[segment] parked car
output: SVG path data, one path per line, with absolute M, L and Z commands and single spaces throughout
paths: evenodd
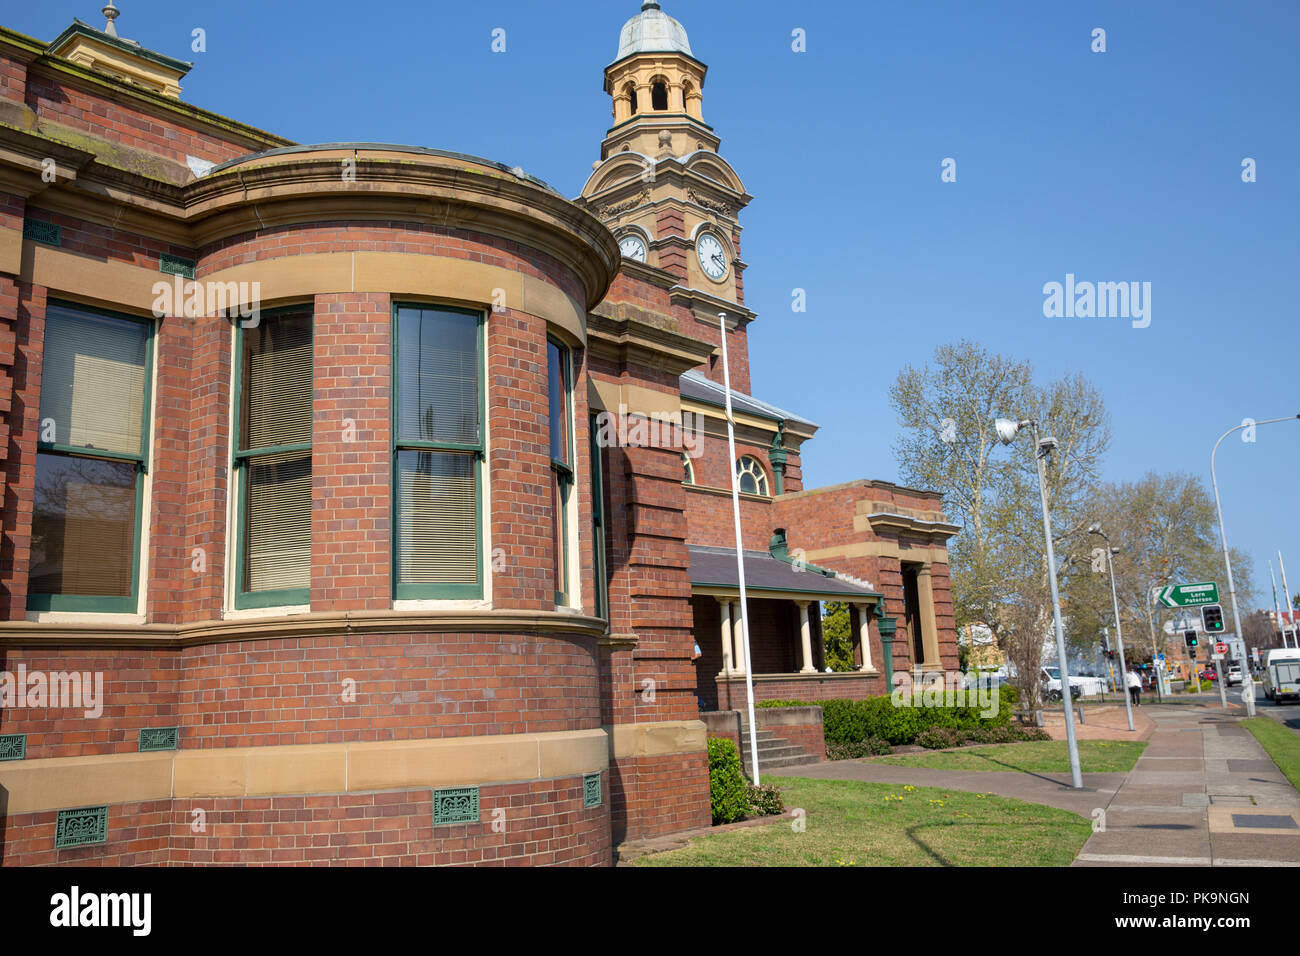
M 1070 686 L 1072 697 L 1100 695 L 1105 691 L 1106 679 L 1097 677 L 1070 675 Z M 1060 668 L 1056 665 L 1043 666 L 1041 673 L 1041 681 L 1054 696 L 1061 694 Z

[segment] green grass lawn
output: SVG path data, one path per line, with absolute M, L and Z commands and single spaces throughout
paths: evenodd
M 1296 789 L 1300 791 L 1300 738 L 1291 730 L 1268 717 L 1247 718 L 1240 723 L 1250 731 Z
M 947 770 L 965 770 L 1069 773 L 1070 769 L 1065 741 L 1044 741 L 997 745 L 975 746 L 948 751 L 872 758 L 870 762 L 901 766 Z M 1131 770 L 1146 746 L 1145 742 L 1102 740 L 1080 740 L 1078 746 L 1082 772 L 1125 772 Z
M 1009 798 L 928 787 L 800 778 L 765 778 L 764 782 L 787 788 L 781 795 L 787 808 L 804 808 L 806 829 L 797 833 L 790 821 L 702 836 L 683 849 L 645 856 L 634 862 L 644 866 L 1068 866 L 1091 834 L 1091 822 L 1073 813 Z

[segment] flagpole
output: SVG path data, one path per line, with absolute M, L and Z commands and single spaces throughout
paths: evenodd
M 743 542 L 739 493 L 739 481 L 735 466 L 736 456 L 733 412 L 732 408 L 725 320 L 725 312 L 719 312 L 721 346 L 729 452 L 732 465 L 730 469 L 738 576 L 739 598 L 744 651 L 744 661 L 752 772 L 751 776 L 755 786 L 760 785 L 760 776 L 757 747 L 757 733 L 752 673 L 751 633 L 748 624 L 745 571 L 743 561 Z
M 1283 647 L 1287 646 L 1286 633 L 1278 602 L 1276 582 L 1270 559 L 1269 564 L 1273 600 L 1277 625 L 1283 639 Z
M 1287 600 L 1287 620 L 1292 626 L 1292 639 L 1296 647 L 1300 647 L 1300 632 L 1297 628 L 1294 613 L 1294 606 L 1287 582 L 1281 551 L 1278 549 L 1279 569 L 1283 585 L 1283 595 Z

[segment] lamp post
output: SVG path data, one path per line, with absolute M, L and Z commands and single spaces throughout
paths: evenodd
M 994 424 L 999 440 L 1007 446 L 1013 441 L 1021 428 L 1027 426 L 1031 428 L 1035 444 L 1049 578 L 1051 591 L 1059 670 L 1061 678 L 1067 737 L 1067 744 L 1073 789 L 1083 789 L 1074 721 L 1072 698 L 1060 606 L 1046 482 L 1045 458 L 1057 444 L 1054 438 L 1040 438 L 1037 420 L 1016 421 L 999 418 Z
M 1241 425 L 1235 426 L 1227 431 L 1216 441 L 1211 454 L 1211 463 L 1212 481 L 1221 533 L 1222 545 L 1233 615 L 1235 632 L 1238 638 L 1243 637 L 1241 628 L 1229 553 L 1215 468 L 1215 457 L 1220 443 L 1229 435 L 1244 428 L 1285 421 L 1300 420 L 1300 414 L 1259 421 L 1245 420 Z
M 1111 546 L 1110 540 L 1099 523 L 1094 523 L 1088 528 L 1088 533 L 1102 537 L 1106 542 L 1106 562 L 1111 586 L 1114 612 L 1120 656 L 1120 662 L 1124 683 L 1123 691 L 1125 700 L 1129 730 L 1134 731 L 1130 692 L 1127 683 L 1127 670 L 1122 631 L 1113 569 L 1112 556 L 1119 552 L 1119 548 Z

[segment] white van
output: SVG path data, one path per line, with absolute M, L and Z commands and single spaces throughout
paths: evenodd
M 1274 701 L 1296 699 L 1300 700 L 1300 648 L 1275 648 L 1267 651 L 1263 680 L 1265 697 Z

